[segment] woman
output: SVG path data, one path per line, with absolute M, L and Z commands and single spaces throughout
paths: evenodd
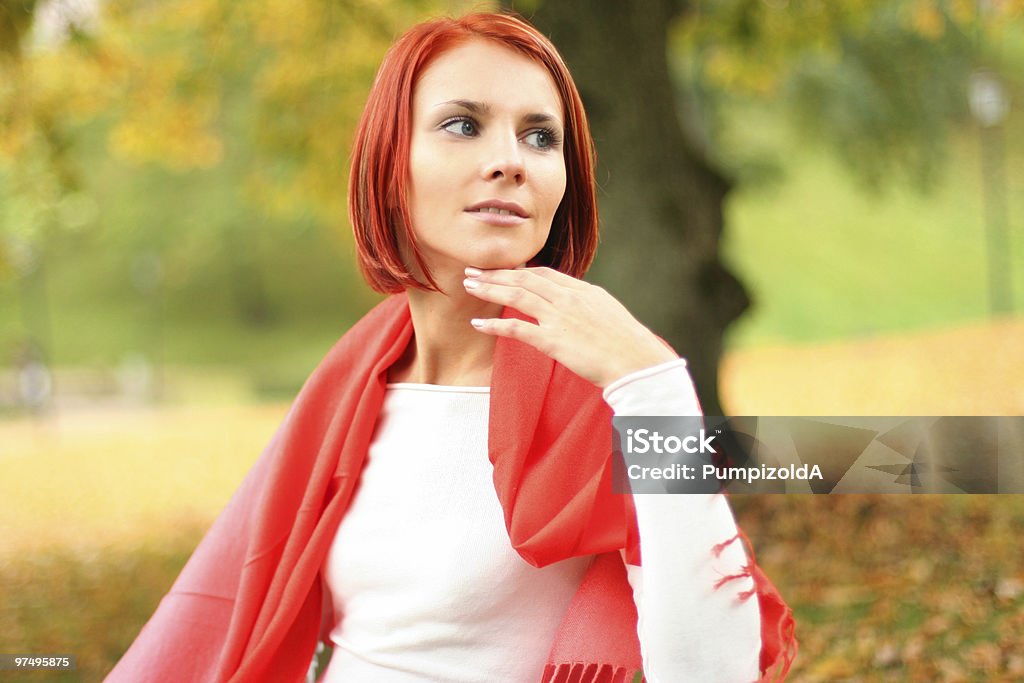
M 349 197 L 361 268 L 372 286 L 391 295 L 342 338 L 304 387 L 284 424 L 109 680 L 158 680 L 301 680 L 319 634 L 335 647 L 324 681 L 621 681 L 642 668 L 648 681 L 746 681 L 787 671 L 795 646 L 788 609 L 743 550 L 724 495 L 632 496 L 611 493 L 610 415 L 700 414 L 684 362 L 604 291 L 579 280 L 594 255 L 597 225 L 592 145 L 580 98 L 554 46 L 522 20 L 506 15 L 480 14 L 419 24 L 399 39 L 381 66 L 356 135 Z

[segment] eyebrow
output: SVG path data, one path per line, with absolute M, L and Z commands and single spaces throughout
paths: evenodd
M 441 107 L 451 105 L 458 106 L 478 115 L 489 115 L 492 111 L 490 105 L 480 102 L 469 100 L 457 99 L 440 103 L 435 107 Z M 530 113 L 524 116 L 524 122 L 531 124 L 544 124 L 561 126 L 561 122 L 555 117 L 545 113 Z
M 441 107 L 449 105 L 455 105 L 466 109 L 477 114 L 489 114 L 491 111 L 491 106 L 485 103 L 468 100 L 457 99 L 444 102 L 434 106 L 437 107 Z

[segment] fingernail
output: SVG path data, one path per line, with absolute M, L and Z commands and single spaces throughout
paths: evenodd
M 477 281 L 469 279 L 465 279 L 463 283 L 467 289 L 475 289 L 480 285 Z
M 465 270 L 465 276 L 472 278 L 476 278 L 482 275 L 482 270 L 472 267 L 466 267 Z
M 484 326 L 484 319 L 475 318 L 470 320 L 472 327 L 479 329 Z

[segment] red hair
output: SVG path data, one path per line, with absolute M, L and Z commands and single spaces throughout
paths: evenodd
M 566 170 L 566 191 L 553 219 L 548 241 L 530 264 L 550 267 L 580 278 L 592 262 L 597 243 L 598 221 L 595 186 L 595 152 L 581 98 L 568 70 L 553 44 L 525 20 L 510 14 L 475 13 L 457 19 L 443 18 L 421 23 L 403 34 L 387 53 L 376 76 L 355 134 L 349 182 L 349 218 L 354 231 L 360 268 L 369 284 L 378 292 L 395 293 L 409 287 L 438 291 L 414 238 L 407 204 L 413 89 L 427 66 L 444 52 L 474 37 L 490 40 L 517 51 L 543 66 L 553 79 L 565 116 L 563 151 Z M 397 230 L 401 230 L 427 283 L 418 282 L 404 263 L 399 248 Z

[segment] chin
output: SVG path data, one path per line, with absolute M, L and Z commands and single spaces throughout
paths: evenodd
M 483 270 L 516 269 L 526 264 L 527 260 L 512 260 L 505 258 L 503 259 L 477 259 L 468 261 L 466 265 Z
M 535 256 L 537 252 L 527 252 L 527 250 L 498 249 L 479 252 L 467 256 L 466 265 L 486 270 L 493 269 L 514 269 L 529 263 Z

